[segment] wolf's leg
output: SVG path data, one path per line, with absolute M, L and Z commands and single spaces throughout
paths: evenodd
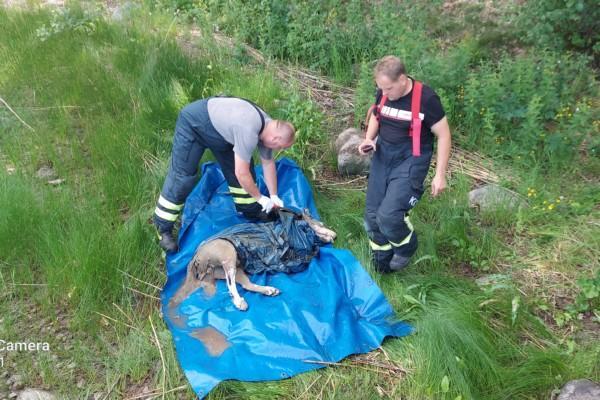
M 264 295 L 273 296 L 280 294 L 280 290 L 274 287 L 268 286 L 263 286 L 252 283 L 246 273 L 239 267 L 236 274 L 236 282 L 240 284 L 243 288 L 249 291 L 256 292 L 260 293 Z
M 223 261 L 222 265 L 225 273 L 226 283 L 231 296 L 233 297 L 233 302 L 236 308 L 242 311 L 247 310 L 248 306 L 247 302 L 240 296 L 237 290 L 236 283 L 236 260 L 227 259 Z

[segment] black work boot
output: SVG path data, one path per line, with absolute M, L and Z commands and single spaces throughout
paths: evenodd
M 386 251 L 373 251 L 373 263 L 375 270 L 381 273 L 387 273 L 391 272 L 390 267 L 390 261 L 392 258 L 392 253 L 391 249 Z
M 158 233 L 159 241 L 159 246 L 166 252 L 178 252 L 178 245 L 177 240 L 174 236 L 172 231 L 167 231 Z
M 389 264 L 390 269 L 393 271 L 399 271 L 406 267 L 409 263 L 410 261 L 410 257 L 401 256 L 401 255 L 396 252 L 395 252 Z
M 408 243 L 402 247 L 402 251 L 398 248 L 394 248 L 394 255 L 391 260 L 389 266 L 392 272 L 396 272 L 401 270 L 408 266 L 410 261 L 411 256 L 416 252 L 418 245 L 418 241 L 417 237 L 416 232 L 413 232 L 410 239 Z M 404 254 L 399 254 L 402 252 Z

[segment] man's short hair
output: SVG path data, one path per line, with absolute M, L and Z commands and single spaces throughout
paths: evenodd
M 380 59 L 376 65 L 374 69 L 374 75 L 376 79 L 379 75 L 384 75 L 393 81 L 396 81 L 401 75 L 406 74 L 405 64 L 396 56 L 389 55 Z
M 286 143 L 293 143 L 295 138 L 295 128 L 290 122 L 282 120 L 275 120 L 276 124 L 276 128 L 277 132 L 281 134 L 282 140 Z

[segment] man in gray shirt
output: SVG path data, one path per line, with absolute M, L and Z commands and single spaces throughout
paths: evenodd
M 185 200 L 196 184 L 199 162 L 205 150 L 210 149 L 219 164 L 227 182 L 237 211 L 243 213 L 245 217 L 251 220 L 264 219 L 273 207 L 283 207 L 283 203 L 277 194 L 277 177 L 272 151 L 290 147 L 294 143 L 295 130 L 292 124 L 286 121 L 273 120 L 260 108 L 248 100 L 231 97 L 212 97 L 193 102 L 182 109 L 177 120 L 169 170 L 154 212 L 153 221 L 158 230 L 161 248 L 169 252 L 178 251 L 177 241 L 173 235 L 174 224 L 182 210 Z M 260 156 L 266 185 L 270 194 L 270 198 L 261 194 L 256 184 L 256 178 L 251 155 L 257 147 Z

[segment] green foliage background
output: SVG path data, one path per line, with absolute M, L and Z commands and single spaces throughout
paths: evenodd
M 487 19 L 480 18 L 484 5 L 477 3 L 463 5 L 460 11 L 453 15 L 441 1 L 416 3 L 391 0 L 368 2 L 357 0 L 340 0 L 287 2 L 264 0 L 250 4 L 240 0 L 164 1 L 162 6 L 180 9 L 195 20 L 232 35 L 275 58 L 301 64 L 325 73 L 344 83 L 358 80 L 357 120 L 361 120 L 372 99 L 374 88 L 371 74 L 360 74 L 364 70 L 369 71 L 375 60 L 387 54 L 397 55 L 405 62 L 411 74 L 432 86 L 442 97 L 455 131 L 461 135 L 461 144 L 488 154 L 507 158 L 519 164 L 541 164 L 549 168 L 566 168 L 583 153 L 592 164 L 593 171 L 598 173 L 597 157 L 599 149 L 597 113 L 598 85 L 592 67 L 597 64 L 600 11 L 589 2 L 568 0 L 516 2 L 501 2 Z
M 157 296 L 165 280 L 164 267 L 149 221 L 166 170 L 177 112 L 188 101 L 222 92 L 253 99 L 274 116 L 291 120 L 298 129 L 298 143 L 283 154 L 297 160 L 315 185 L 315 195 L 323 220 L 338 231 L 337 247 L 351 249 L 382 288 L 399 316 L 415 325 L 419 333 L 402 340 L 387 340 L 378 359 L 402 365 L 407 374 L 391 378 L 380 370 L 366 370 L 346 359 L 340 368 L 328 368 L 283 381 L 263 383 L 223 382 L 208 398 L 299 398 L 521 399 L 546 398 L 570 378 L 600 379 L 598 342 L 591 333 L 599 317 L 598 151 L 599 135 L 597 64 L 597 7 L 586 1 L 506 1 L 491 8 L 475 3 L 332 0 L 320 1 L 165 0 L 122 5 L 123 20 L 111 19 L 104 3 L 72 2 L 65 7 L 0 8 L 0 94 L 33 129 L 25 127 L 6 106 L 0 106 L 0 338 L 52 342 L 53 353 L 28 358 L 9 354 L 6 359 L 28 384 L 56 390 L 63 398 L 85 398 L 101 391 L 122 399 L 138 386 L 173 389 L 184 386 L 187 397 L 193 396 L 176 362 L 170 335 L 160 318 Z M 253 63 L 240 45 L 230 49 L 211 39 L 216 29 L 260 49 L 276 63 L 291 63 L 310 68 L 356 89 L 356 125 L 373 98 L 372 63 L 389 53 L 403 57 L 412 75 L 433 87 L 441 96 L 457 143 L 465 149 L 479 152 L 510 173 L 511 179 L 501 183 L 527 199 L 528 208 L 477 213 L 466 204 L 472 180 L 457 171 L 450 180 L 451 188 L 442 198 L 423 200 L 412 215 L 421 243 L 413 265 L 406 273 L 381 276 L 372 269 L 362 222 L 364 191 L 338 186 L 319 186 L 326 172 L 335 168 L 326 114 L 297 88 L 278 80 L 270 67 Z M 35 175 L 42 166 L 51 166 L 63 183 L 54 187 Z M 72 337 L 67 345 L 51 333 L 63 323 Z M 187 36 L 196 53 L 182 51 L 181 38 Z M 180 390 L 165 397 L 179 398 Z M 193 26 L 201 36 L 190 35 Z

